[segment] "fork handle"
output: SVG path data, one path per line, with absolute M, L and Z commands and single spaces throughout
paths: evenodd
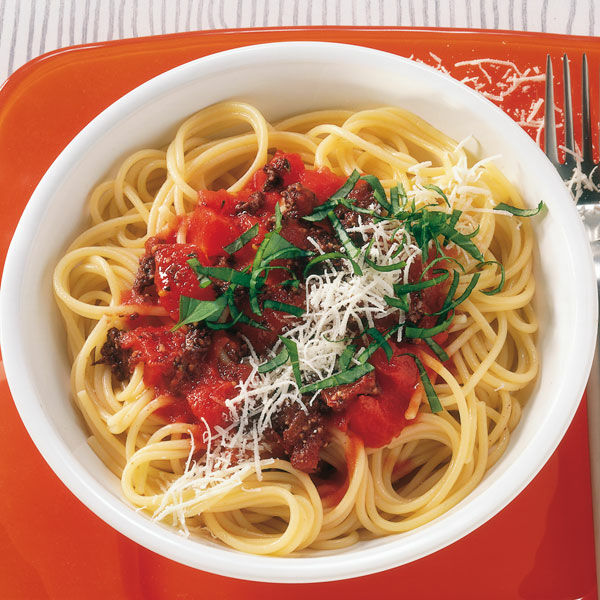
M 596 341 L 596 350 L 587 387 L 587 407 L 589 434 L 590 463 L 594 525 L 594 534 L 596 549 L 596 570 L 600 579 L 600 331 Z M 598 294 L 600 299 L 600 240 L 591 242 L 592 253 L 598 289 Z

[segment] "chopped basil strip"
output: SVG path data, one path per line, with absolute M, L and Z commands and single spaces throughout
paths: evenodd
M 457 298 L 448 303 L 445 302 L 441 310 L 429 314 L 435 315 L 439 315 L 444 314 L 448 311 L 455 308 L 463 302 L 471 293 L 478 281 L 480 277 L 480 273 L 476 272 L 478 273 L 474 273 L 467 287 L 461 295 Z M 458 271 L 453 271 L 456 273 Z
M 293 372 L 295 380 L 299 388 L 302 386 L 301 373 L 299 365 L 298 351 L 296 342 L 288 338 L 286 338 L 280 335 L 279 338 L 284 345 L 288 353 L 290 361 L 292 365 Z
M 442 362 L 449 360 L 449 356 L 437 342 L 432 338 L 424 338 L 425 341 L 430 348 L 437 356 Z
M 229 307 L 231 314 L 234 319 L 239 319 L 240 322 L 247 324 L 259 329 L 264 330 L 268 330 L 268 327 L 265 326 L 252 319 L 238 309 L 232 299 L 229 303 Z
M 385 333 L 380 335 L 382 337 L 365 348 L 364 347 L 356 358 L 361 363 L 365 363 L 384 343 L 387 344 L 387 339 L 392 335 L 397 332 L 401 325 L 402 324 L 398 324 L 391 328 Z
M 382 272 L 388 272 L 401 269 L 406 266 L 405 261 L 401 261 L 393 263 L 386 265 L 380 265 L 374 262 L 365 255 L 364 259 L 367 264 L 372 268 L 377 271 Z
M 264 373 L 269 372 L 275 369 L 284 365 L 287 361 L 289 357 L 288 349 L 285 346 L 274 358 L 267 362 L 260 365 L 257 369 L 259 373 Z
M 324 261 L 328 260 L 341 259 L 348 260 L 352 265 L 354 274 L 361 276 L 363 275 L 362 271 L 359 265 L 351 258 L 346 254 L 339 252 L 329 252 L 315 257 L 310 260 L 306 266 L 303 272 L 304 277 L 306 277 L 309 271 L 317 264 Z
M 287 287 L 285 286 L 291 287 L 295 289 L 299 288 L 300 281 L 297 279 L 288 279 L 280 283 L 281 287 Z
M 207 288 L 208 287 L 212 284 L 212 282 L 208 277 L 200 275 L 198 275 L 198 279 L 199 287 L 203 289 Z
M 413 292 L 438 285 L 444 281 L 449 277 L 449 273 L 447 270 L 443 270 L 442 274 L 429 280 L 425 280 L 414 283 L 404 284 L 393 284 L 394 292 L 398 297 L 401 294 Z M 437 274 L 440 270 L 434 270 Z
M 258 300 L 258 292 L 265 280 L 260 276 L 269 266 L 270 262 L 277 259 L 285 259 L 312 256 L 312 252 L 303 250 L 295 246 L 286 240 L 276 231 L 272 231 L 266 234 L 255 255 L 252 266 L 249 285 L 250 291 L 250 306 L 254 313 L 260 315 L 262 314 Z
M 401 208 L 399 200 L 399 189 L 397 185 L 390 188 L 390 198 L 391 212 L 394 216 L 400 212 Z
M 420 276 L 420 280 L 423 280 L 424 275 L 428 272 L 427 271 L 438 263 L 442 261 L 451 261 L 455 263 L 461 270 L 464 274 L 466 272 L 464 266 L 456 259 L 450 256 L 442 255 L 432 260 L 422 272 Z M 437 270 L 434 272 L 440 272 L 443 270 Z
M 351 344 L 346 347 L 342 353 L 339 358 L 339 368 L 341 372 L 347 370 L 357 349 L 356 345 Z
M 339 240 L 346 250 L 348 256 L 353 259 L 357 259 L 360 254 L 360 251 L 354 244 L 338 218 L 333 211 L 329 211 L 327 215 Z
M 335 387 L 356 381 L 366 374 L 375 369 L 370 363 L 363 363 L 365 364 L 360 364 L 322 380 L 301 387 L 299 391 L 303 394 L 308 393 L 313 393 L 320 390 L 328 388 Z
M 408 298 L 408 294 L 400 294 L 397 298 L 391 297 L 386 295 L 383 297 L 385 302 L 391 307 L 398 308 L 404 312 L 408 312 L 410 308 Z
M 354 188 L 360 177 L 360 174 L 355 168 L 344 184 L 331 196 L 330 200 L 334 200 L 344 198 L 346 198 Z
M 448 224 L 450 227 L 454 228 L 462 214 L 462 211 L 455 209 L 454 209 L 451 214 Z
M 477 260 L 481 261 L 483 260 L 483 256 L 475 244 L 470 240 L 470 236 L 461 233 L 448 225 L 444 225 L 439 232 L 449 240 L 462 248 Z M 475 235 L 477 231 L 471 235 Z
M 500 267 L 501 273 L 501 280 L 498 286 L 492 290 L 486 291 L 482 291 L 483 294 L 488 295 L 494 295 L 502 291 L 505 281 L 505 270 L 503 265 L 498 261 L 484 261 L 486 262 L 479 263 L 476 267 L 481 267 L 490 264 L 496 264 Z
M 274 208 L 275 214 L 275 219 L 276 219 L 274 231 L 279 232 L 281 231 L 282 225 L 282 216 L 281 209 L 279 203 L 277 203 Z
M 425 390 L 431 411 L 434 413 L 442 412 L 443 408 L 441 404 L 425 368 L 419 358 L 415 354 L 409 353 L 404 353 L 404 355 L 411 356 L 414 360 L 419 372 L 422 384 Z
M 530 217 L 534 216 L 538 214 L 542 211 L 545 206 L 544 202 L 541 200 L 535 209 L 521 209 L 505 203 L 500 203 L 493 208 L 493 210 L 500 211 L 505 211 L 510 213 L 516 216 L 523 217 Z
M 220 317 L 227 305 L 227 295 L 223 295 L 215 300 L 209 301 L 199 300 L 185 296 L 180 296 L 179 309 L 179 322 L 174 326 L 173 331 L 186 324 L 204 321 L 211 321 L 216 322 Z
M 432 337 L 446 330 L 449 326 L 454 316 L 453 311 L 445 320 L 429 328 L 423 328 L 410 325 L 406 325 L 404 333 L 407 338 L 418 339 Z
M 233 269 L 229 267 L 206 267 L 200 264 L 197 259 L 190 259 L 187 262 L 197 275 L 211 277 L 245 287 L 249 287 L 251 278 L 250 274 Z
M 372 189 L 374 198 L 388 213 L 393 214 L 394 212 L 392 206 L 388 201 L 386 197 L 385 191 L 378 178 L 372 175 L 364 175 L 359 178 L 368 183 Z
M 375 328 L 367 328 L 364 333 L 368 335 L 374 339 L 378 343 L 378 347 L 381 347 L 384 351 L 386 355 L 388 362 L 392 359 L 393 355 L 393 351 L 390 345 L 387 341 L 383 334 Z
M 252 227 L 242 234 L 236 239 L 231 243 L 223 247 L 224 251 L 231 255 L 242 248 L 249 242 L 257 236 L 259 229 L 258 223 L 252 226 Z
M 354 188 L 360 176 L 358 171 L 354 170 L 342 187 L 337 190 L 326 202 L 321 205 L 316 207 L 312 214 L 302 218 L 308 221 L 320 221 L 327 217 L 329 212 L 339 204 L 341 200 L 345 199 Z
M 213 323 L 209 321 L 205 321 L 205 325 L 210 329 L 217 330 L 223 330 L 228 329 L 235 325 L 238 322 L 242 322 L 242 318 L 244 317 L 243 313 L 239 312 L 231 321 L 227 321 L 222 323 L 218 322 Z
M 333 201 L 329 200 L 324 203 L 316 207 L 313 212 L 309 215 L 302 217 L 302 219 L 311 222 L 320 221 L 326 218 L 329 211 L 333 209 L 338 205 L 339 201 Z
M 380 265 L 376 263 L 369 258 L 369 254 L 373 245 L 375 238 L 372 238 L 364 252 L 364 259 L 367 265 L 368 265 L 375 270 L 381 272 L 388 272 L 400 269 L 406 266 L 405 261 L 401 261 L 385 265 Z
M 441 188 L 433 184 L 422 185 L 426 189 L 428 189 L 434 191 L 442 197 L 447 205 L 450 207 L 450 204 L 448 199 L 446 195 Z
M 265 300 L 263 305 L 265 309 L 271 309 L 279 311 L 286 312 L 299 317 L 305 313 L 305 309 L 294 305 L 281 302 L 273 300 L 269 299 Z
M 453 272 L 453 279 L 448 291 L 448 293 L 441 310 L 445 311 L 452 301 L 460 280 L 460 274 L 455 269 Z

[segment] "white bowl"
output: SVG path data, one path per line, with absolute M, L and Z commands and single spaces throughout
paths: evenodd
M 590 250 L 574 205 L 560 177 L 532 140 L 503 112 L 475 92 L 428 67 L 384 52 L 341 44 L 297 42 L 254 46 L 232 50 L 190 62 L 159 76 L 121 98 L 90 123 L 62 152 L 35 190 L 18 225 L 7 256 L 1 291 L 1 342 L 7 376 L 17 407 L 30 435 L 52 469 L 86 506 L 123 534 L 159 554 L 200 569 L 231 577 L 272 582 L 312 582 L 349 578 L 388 569 L 430 554 L 466 535 L 505 507 L 534 477 L 554 451 L 572 419 L 584 389 L 591 364 L 596 330 L 597 300 Z M 64 329 L 52 293 L 51 272 L 68 244 L 85 226 L 87 197 L 92 187 L 133 150 L 166 142 L 182 119 L 208 105 L 231 97 L 255 104 L 272 120 L 307 110 L 332 107 L 353 108 L 393 104 L 411 110 L 457 140 L 474 134 L 482 156 L 503 155 L 497 162 L 532 207 L 542 198 L 549 208 L 544 218 L 536 220 L 538 289 L 537 308 L 542 326 L 539 341 L 541 372 L 506 453 L 468 497 L 444 515 L 412 532 L 358 543 L 347 549 L 298 558 L 276 558 L 245 555 L 212 542 L 186 539 L 131 508 L 122 498 L 119 481 L 86 444 L 87 434 L 69 399 L 69 372 Z

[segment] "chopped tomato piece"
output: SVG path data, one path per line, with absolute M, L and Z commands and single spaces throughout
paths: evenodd
M 301 176 L 305 169 L 303 162 L 299 155 L 295 153 L 285 153 L 277 151 L 266 167 L 280 166 L 282 161 L 286 161 L 286 168 L 282 169 L 277 169 L 282 178 L 282 190 L 288 186 L 299 181 Z M 265 183 L 267 180 L 267 174 L 264 169 L 260 169 L 254 175 L 252 182 L 253 189 L 257 191 L 264 191 Z
M 345 179 L 334 174 L 328 168 L 324 167 L 317 170 L 305 170 L 300 177 L 300 183 L 315 193 L 319 204 L 322 204 L 326 201 L 345 183 Z
M 202 190 L 198 191 L 198 202 L 199 206 L 206 206 L 216 211 L 233 214 L 237 201 L 237 197 L 223 189 L 218 191 Z
M 414 348 L 401 346 L 396 351 L 389 362 L 382 348 L 377 350 L 371 358 L 371 363 L 375 368 L 375 374 L 379 390 L 379 394 L 369 395 L 360 395 L 357 400 L 349 405 L 346 410 L 349 428 L 361 438 L 367 447 L 380 447 L 388 443 L 401 432 L 406 425 L 405 413 L 408 407 L 411 398 L 420 380 L 419 373 L 413 358 L 405 355 L 399 355 L 404 351 L 414 353 Z
M 190 244 L 166 244 L 157 247 L 155 254 L 155 262 L 156 266 L 154 278 L 160 304 L 167 310 L 172 318 L 177 321 L 179 317 L 179 300 L 181 295 L 202 300 L 212 300 L 215 296 L 212 287 L 200 288 L 196 274 L 186 262 L 191 258 L 196 257 L 200 258 L 197 246 Z
M 213 262 L 216 257 L 228 255 L 223 248 L 235 240 L 241 233 L 238 221 L 225 214 L 220 210 L 216 210 L 205 205 L 197 206 L 189 221 L 187 235 L 187 240 L 198 247 L 202 257 Z M 201 257 L 199 261 L 204 262 Z
M 235 396 L 236 392 L 235 383 L 228 381 L 221 381 L 217 379 L 214 381 L 208 381 L 200 383 L 193 388 L 187 395 L 187 401 L 192 412 L 201 424 L 203 419 L 212 430 L 216 426 L 225 427 L 231 423 L 231 419 L 230 412 L 226 406 L 225 401 Z

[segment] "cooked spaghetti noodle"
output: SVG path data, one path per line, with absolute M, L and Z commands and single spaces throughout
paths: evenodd
M 413 114 L 396 107 L 355 112 L 328 110 L 299 115 L 271 125 L 254 106 L 228 101 L 205 109 L 183 122 L 167 149 L 138 151 L 123 162 L 114 179 L 97 186 L 90 198 L 91 225 L 69 247 L 54 274 L 54 289 L 65 323 L 72 365 L 71 393 L 90 431 L 89 444 L 121 481 L 125 499 L 187 534 L 210 535 L 243 552 L 277 555 L 345 547 L 365 538 L 407 531 L 431 521 L 464 499 L 502 455 L 517 424 L 529 384 L 535 379 L 538 367 L 535 339 L 537 324 L 531 303 L 535 286 L 532 271 L 533 230 L 528 220 L 494 207 L 501 203 L 523 208 L 518 192 L 490 160 L 473 163 L 464 148 Z M 231 413 L 225 425 L 213 426 L 203 418 L 188 419 L 168 412 L 174 398 L 150 383 L 141 359 L 119 381 L 102 351 L 111 330 L 127 330 L 135 317 L 175 324 L 178 314 L 159 302 L 138 302 L 130 296 L 150 241 L 171 232 L 174 244 L 189 244 L 189 216 L 197 210 L 199 191 L 226 189 L 230 196 L 241 193 L 272 158 L 274 150 L 300 156 L 304 169 L 331 173 L 343 182 L 355 171 L 376 176 L 386 192 L 400 184 L 410 207 L 460 215 L 452 227 L 475 244 L 482 260 L 447 238 L 443 250 L 455 264 L 457 283 L 443 307 L 463 294 L 479 272 L 467 298 L 447 312 L 452 317 L 437 356 L 419 339 L 412 343 L 443 410 L 434 410 L 421 380 L 403 410 L 403 424 L 392 437 L 370 445 L 358 428 L 328 421 L 327 439 L 319 448 L 319 472 L 312 475 L 292 465 L 286 453 L 269 452 L 262 436 L 279 408 L 289 402 L 314 402 L 320 392 L 301 395 L 292 362 L 267 372 L 259 366 L 284 354 L 281 342 L 260 352 L 251 346 L 243 361 L 250 366 L 226 404 Z M 334 294 L 358 277 L 350 261 L 340 257 L 306 279 L 305 319 L 314 318 L 308 330 L 316 329 Z M 407 280 L 408 271 L 371 269 L 370 263 L 426 262 L 422 247 L 403 230 L 404 240 L 393 247 L 376 244 L 368 262 L 358 257 L 361 285 L 392 286 Z M 301 340 L 313 335 L 292 319 L 286 330 L 299 351 L 300 375 L 309 382 L 330 377 L 349 341 L 335 340 L 333 329 L 322 329 L 333 354 L 328 366 L 307 366 L 314 357 Z M 363 218 L 372 208 L 364 210 L 349 233 L 367 240 L 393 229 L 389 221 Z M 382 315 L 400 320 L 390 339 L 402 349 L 403 322 L 410 312 L 384 305 Z M 365 322 L 367 299 L 356 303 L 356 314 Z M 256 386 L 262 386 L 262 397 L 251 396 Z M 313 255 L 324 250 L 315 242 Z

